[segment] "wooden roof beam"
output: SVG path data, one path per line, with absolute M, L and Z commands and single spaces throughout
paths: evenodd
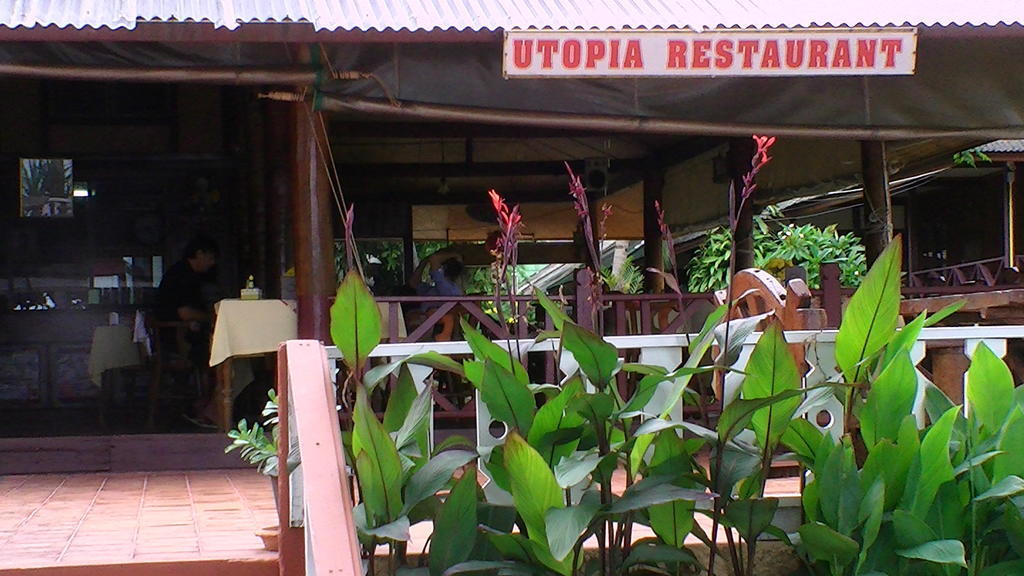
M 564 161 L 557 161 L 444 163 L 338 163 L 337 167 L 342 178 L 370 179 L 375 178 L 441 178 L 478 177 L 537 176 L 559 176 L 567 174 Z M 611 172 L 616 173 L 638 171 L 642 168 L 642 159 L 611 159 Z M 583 163 L 579 160 L 569 160 L 574 171 L 582 171 Z
M 333 142 L 342 142 L 347 138 L 408 138 L 427 139 L 450 138 L 490 138 L 501 139 L 576 138 L 628 137 L 632 140 L 637 139 L 635 134 L 618 134 L 591 130 L 530 127 L 507 125 L 463 124 L 435 122 L 395 121 L 378 121 L 368 122 L 335 120 L 330 123 L 331 138 Z

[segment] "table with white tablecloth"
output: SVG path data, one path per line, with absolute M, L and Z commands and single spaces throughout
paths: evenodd
M 224 299 L 215 306 L 216 318 L 211 342 L 210 365 L 217 370 L 217 404 L 218 423 L 227 431 L 231 426 L 233 400 L 252 379 L 251 365 L 235 360 L 276 353 L 281 342 L 297 338 L 298 320 L 295 301 L 278 299 L 256 300 Z M 387 304 L 379 303 L 382 319 L 382 333 L 387 334 L 388 313 Z M 399 308 L 399 335 L 405 337 L 404 319 Z
M 276 299 L 252 300 L 226 299 L 218 302 L 215 308 L 216 316 L 212 338 L 209 364 L 217 369 L 217 387 L 215 399 L 217 403 L 218 424 L 225 430 L 231 429 L 232 409 L 234 399 L 252 380 L 252 368 L 248 362 L 236 362 L 238 360 L 277 352 L 280 343 L 297 337 L 297 317 L 295 302 Z
M 88 370 L 91 381 L 97 386 L 101 386 L 103 373 L 109 370 L 139 366 L 141 362 L 138 345 L 134 342 L 132 332 L 129 327 L 116 325 L 108 326 L 104 325 L 95 328 L 89 355 Z

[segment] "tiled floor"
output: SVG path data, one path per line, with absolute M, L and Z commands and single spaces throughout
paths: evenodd
M 100 565 L 120 565 L 124 574 L 142 574 L 130 568 L 170 563 L 178 569 L 158 573 L 188 573 L 194 576 L 227 574 L 225 566 L 259 563 L 254 573 L 276 574 L 276 553 L 265 551 L 254 530 L 275 525 L 277 520 L 269 479 L 250 470 L 216 470 L 183 472 L 1 476 L 0 481 L 0 572 L 48 567 L 38 574 L 94 574 Z M 799 482 L 792 478 L 769 480 L 768 493 L 791 498 L 799 492 Z M 410 550 L 421 550 L 429 536 L 431 525 L 424 523 L 413 527 Z M 219 566 L 209 561 L 232 561 Z M 65 570 L 73 566 L 85 569 L 76 571 Z M 642 530 L 635 537 L 651 535 Z
M 264 551 L 255 530 L 276 524 L 277 518 L 268 478 L 249 470 L 215 470 L 186 472 L 10 476 L 0 477 L 0 570 L 38 566 L 64 566 L 222 559 L 240 560 L 275 559 L 277 554 Z

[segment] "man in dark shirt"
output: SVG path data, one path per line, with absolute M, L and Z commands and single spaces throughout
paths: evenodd
M 210 318 L 202 293 L 203 277 L 210 272 L 216 264 L 218 249 L 216 244 L 212 239 L 205 237 L 196 237 L 186 246 L 183 258 L 168 269 L 165 273 L 158 289 L 158 316 L 161 321 L 182 321 L 199 323 L 208 322 Z
M 216 243 L 208 237 L 196 237 L 185 248 L 183 258 L 166 270 L 158 289 L 156 315 L 159 320 L 165 322 L 187 322 L 188 327 L 160 330 L 161 355 L 165 361 L 185 361 L 200 374 L 200 395 L 193 407 L 194 416 L 185 416 L 192 422 L 202 425 L 206 409 L 210 407 L 208 382 L 206 375 L 210 351 L 210 328 L 211 314 L 203 295 L 202 287 L 205 279 L 216 264 L 218 249 Z
M 204 374 L 210 361 L 210 309 L 203 297 L 203 285 L 205 278 L 217 263 L 217 243 L 206 237 L 197 237 L 186 246 L 183 257 L 167 270 L 157 292 L 157 319 L 163 322 L 186 322 L 188 327 L 160 330 L 161 355 L 165 361 L 187 361 L 190 366 Z M 200 404 L 204 404 L 204 399 L 200 399 Z

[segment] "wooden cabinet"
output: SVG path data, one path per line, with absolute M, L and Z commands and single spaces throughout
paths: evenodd
M 98 393 L 97 387 L 89 380 L 88 360 L 94 327 L 108 324 L 110 311 L 118 311 L 124 323 L 130 321 L 133 310 L 104 308 L 85 310 L 61 310 L 0 313 L 0 411 L 28 408 L 50 408 L 91 402 Z

